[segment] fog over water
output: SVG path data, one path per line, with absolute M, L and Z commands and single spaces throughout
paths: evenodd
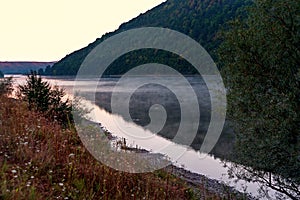
M 216 146 L 210 154 L 202 153 L 198 151 L 205 136 L 210 118 L 210 95 L 205 84 L 201 78 L 197 76 L 186 77 L 194 90 L 199 102 L 200 113 L 199 127 L 197 135 L 193 142 L 190 146 L 175 143 L 171 141 L 175 135 L 181 120 L 180 111 L 180 103 L 172 91 L 165 87 L 154 84 L 148 84 L 138 88 L 130 98 L 129 109 L 131 120 L 126 119 L 118 113 L 111 113 L 111 101 L 112 92 L 119 93 L 125 93 L 130 90 L 121 86 L 115 88 L 118 78 L 104 78 L 99 84 L 97 79 L 81 80 L 76 83 L 87 95 L 92 94 L 91 85 L 98 84 L 95 96 L 96 104 L 88 103 L 93 109 L 89 116 L 91 116 L 95 122 L 100 123 L 111 132 L 119 137 L 123 137 L 127 139 L 129 145 L 133 146 L 137 145 L 152 152 L 167 154 L 173 163 L 178 166 L 182 166 L 186 169 L 196 173 L 202 174 L 210 178 L 225 182 L 227 184 L 232 186 L 240 191 L 244 191 L 245 187 L 247 192 L 257 196 L 259 185 L 256 183 L 247 183 L 243 181 L 236 183 L 228 177 L 227 171 L 231 164 L 229 161 L 226 168 L 220 158 L 228 156 L 232 150 L 234 141 L 234 135 L 228 124 L 226 124 Z M 143 127 L 150 123 L 149 110 L 152 105 L 157 105 L 158 103 L 165 108 L 167 116 L 166 122 L 163 128 L 158 134 L 154 134 L 149 130 Z M 64 88 L 69 95 L 73 95 L 74 77 L 45 77 L 53 85 L 57 85 Z M 25 84 L 25 76 L 15 76 L 15 85 L 21 84 Z M 133 77 L 137 82 L 147 78 L 151 79 L 153 77 Z M 185 88 L 175 82 L 174 85 L 184 92 Z M 132 137 L 140 134 L 140 138 Z

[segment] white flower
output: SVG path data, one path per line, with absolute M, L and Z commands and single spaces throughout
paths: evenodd
M 73 153 L 69 154 L 69 157 L 74 157 L 75 155 L 76 154 Z
M 17 171 L 15 170 L 11 170 L 12 173 L 17 173 Z

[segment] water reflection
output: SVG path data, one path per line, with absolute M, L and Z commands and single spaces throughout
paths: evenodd
M 122 115 L 125 120 L 133 122 L 143 127 L 150 123 L 149 111 L 152 106 L 158 104 L 165 108 L 167 115 L 166 122 L 162 130 L 159 131 L 158 134 L 168 139 L 173 139 L 177 133 L 181 120 L 181 116 L 180 103 L 173 92 L 164 86 L 153 84 L 147 84 L 138 88 L 130 98 L 129 109 L 131 119 L 126 119 L 126 116 Z M 200 115 L 198 130 L 197 134 L 192 143 L 191 147 L 196 150 L 199 150 L 206 135 L 211 116 L 211 108 L 210 95 L 206 85 L 200 76 L 192 76 L 187 78 L 195 93 L 199 103 Z M 119 96 L 115 93 L 126 93 L 131 88 L 121 87 L 115 87 L 115 86 L 119 78 L 103 78 L 98 85 L 97 92 L 95 96 L 95 103 L 102 108 L 111 113 L 112 112 L 111 103 L 112 91 L 114 95 Z M 222 158 L 228 158 L 233 149 L 234 137 L 233 132 L 227 124 L 226 125 L 217 144 L 211 153 L 216 156 Z M 181 85 L 176 85 L 177 81 L 170 81 L 178 90 L 183 92 L 187 89 Z M 146 78 L 151 79 L 151 77 L 133 77 L 135 82 L 142 82 Z M 188 128 L 193 126 L 193 120 L 190 120 L 190 124 L 185 131 L 187 136 L 193 131 Z M 89 96 L 89 90 L 86 90 L 86 96 Z M 189 99 L 185 99 L 186 103 L 188 103 Z M 171 79 L 171 77 L 163 77 L 167 78 Z M 121 113 L 113 113 L 117 115 Z M 188 109 L 195 109 L 191 107 Z
M 197 77 L 187 77 L 188 80 L 194 89 L 198 99 L 201 113 L 198 132 L 191 146 L 192 148 L 185 146 L 176 144 L 164 138 L 172 139 L 178 128 L 180 121 L 179 103 L 172 92 L 165 88 L 154 84 L 150 85 L 146 85 L 136 90 L 130 101 L 130 115 L 135 123 L 130 123 L 117 113 L 112 114 L 110 104 L 111 95 L 118 78 L 106 78 L 103 82 L 97 83 L 97 79 L 89 80 L 83 80 L 79 82 L 83 91 L 89 94 L 94 91 L 90 91 L 90 85 L 98 84 L 96 96 L 96 104 L 99 106 L 93 105 L 94 109 L 91 115 L 94 121 L 100 122 L 112 132 L 120 137 L 124 137 L 128 139 L 128 142 L 134 146 L 137 144 L 142 147 L 153 152 L 166 153 L 179 166 L 183 165 L 185 168 L 194 172 L 206 175 L 207 177 L 223 181 L 241 191 L 247 186 L 247 192 L 257 195 L 259 187 L 258 183 L 233 182 L 227 173 L 228 167 L 224 167 L 221 160 L 216 157 L 227 158 L 232 151 L 234 140 L 234 135 L 231 129 L 226 125 L 217 144 L 211 153 L 214 156 L 208 156 L 197 151 L 200 147 L 206 132 L 210 117 L 210 106 L 208 90 L 202 80 Z M 164 106 L 168 115 L 166 124 L 159 133 L 159 135 L 155 135 L 142 127 L 149 123 L 148 111 L 152 104 L 160 104 Z M 52 77 L 47 79 L 51 84 L 64 87 L 69 94 L 72 94 L 72 90 L 74 83 L 74 78 L 68 77 L 65 79 Z M 149 133 L 149 137 L 147 140 L 136 140 L 136 138 L 127 138 L 128 135 L 122 135 L 124 128 L 128 132 L 140 132 L 144 135 Z M 25 76 L 18 76 L 14 85 L 23 84 L 25 81 Z M 162 147 L 168 145 L 172 151 L 164 152 Z M 116 92 L 127 92 L 126 88 L 117 88 Z M 119 126 L 115 126 L 117 120 L 119 124 L 123 124 L 121 132 Z M 184 152 L 178 156 L 174 152 Z M 153 140 L 149 142 L 149 138 Z M 229 161 L 228 165 L 231 165 Z

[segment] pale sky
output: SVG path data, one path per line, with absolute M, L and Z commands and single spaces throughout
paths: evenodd
M 97 38 L 101 37 L 104 33 L 113 31 L 119 27 L 122 23 L 128 21 L 142 13 L 165 1 L 163 0 L 0 0 L 0 61 L 55 61 L 59 60 L 69 53 L 86 46 Z

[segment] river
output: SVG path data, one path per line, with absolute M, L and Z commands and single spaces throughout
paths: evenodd
M 112 113 L 112 109 L 110 106 L 110 99 L 113 92 L 118 93 L 126 93 L 130 89 L 125 87 L 116 85 L 119 78 L 107 78 L 98 83 L 96 79 L 80 80 L 76 80 L 77 88 L 80 84 L 81 92 L 90 93 L 95 93 L 95 104 L 91 103 L 92 101 L 87 100 L 94 109 L 88 114 L 92 121 L 102 124 L 105 128 L 118 137 L 126 138 L 128 145 L 137 146 L 152 152 L 167 155 L 176 166 L 183 167 L 187 170 L 204 175 L 209 178 L 220 181 L 242 192 L 245 191 L 255 197 L 259 195 L 258 191 L 261 186 L 257 183 L 241 181 L 236 182 L 228 175 L 228 171 L 233 163 L 227 161 L 225 166 L 222 159 L 227 158 L 231 151 L 234 141 L 234 137 L 233 132 L 226 123 L 222 133 L 214 149 L 208 154 L 199 151 L 203 140 L 203 136 L 207 130 L 211 114 L 208 109 L 211 105 L 209 101 L 209 94 L 207 89 L 200 77 L 186 77 L 194 90 L 199 101 L 199 105 L 201 112 L 197 134 L 191 145 L 188 145 L 172 142 L 173 135 L 171 134 L 177 130 L 180 122 L 180 111 L 178 111 L 179 104 L 178 99 L 174 98 L 174 93 L 166 88 L 155 85 L 148 85 L 138 88 L 132 96 L 129 106 L 130 114 L 132 121 L 127 119 L 119 113 Z M 167 116 L 165 125 L 156 135 L 145 127 L 149 122 L 149 117 L 148 112 L 152 105 L 161 104 L 165 109 Z M 69 95 L 73 95 L 74 77 L 44 77 L 53 85 L 57 85 L 64 88 Z M 26 77 L 21 75 L 14 75 L 14 84 L 24 84 Z M 146 78 L 151 79 L 154 77 L 135 77 L 135 81 L 140 81 Z M 91 85 L 98 84 L 97 90 L 90 91 Z M 271 197 L 276 193 L 270 189 L 269 193 Z M 187 88 L 180 88 L 184 91 Z M 143 137 L 136 137 L 138 135 Z

